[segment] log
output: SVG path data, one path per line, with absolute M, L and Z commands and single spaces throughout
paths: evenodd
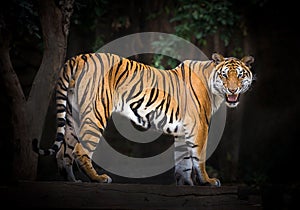
M 50 208 L 103 209 L 198 209 L 253 209 L 262 209 L 260 202 L 251 202 L 246 199 L 240 199 L 238 186 L 223 186 L 219 188 L 206 186 L 185 186 L 163 185 L 127 184 L 110 184 L 88 183 L 54 182 L 37 182 L 23 181 L 11 186 L 1 186 L 0 189 L 1 202 L 2 206 L 25 208 L 41 208 L 45 207 Z

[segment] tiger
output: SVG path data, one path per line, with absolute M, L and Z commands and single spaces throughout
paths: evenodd
M 33 140 L 33 148 L 40 155 L 56 155 L 58 166 L 61 170 L 65 170 L 69 181 L 78 181 L 74 175 L 72 167 L 74 161 L 80 169 L 92 182 L 111 183 L 112 179 L 106 174 L 98 174 L 92 163 L 92 156 L 113 112 L 117 112 L 126 117 L 136 124 L 147 129 L 151 127 L 173 136 L 175 149 L 174 156 L 176 160 L 174 168 L 174 179 L 177 185 L 202 185 L 221 186 L 220 180 L 214 177 L 209 177 L 206 171 L 206 148 L 211 118 L 224 101 L 229 108 L 237 107 L 241 95 L 249 89 L 253 80 L 251 66 L 254 61 L 254 57 L 247 55 L 240 59 L 233 57 L 225 57 L 218 53 L 213 53 L 210 60 L 203 61 L 193 60 L 185 60 L 176 67 L 169 70 L 163 70 L 112 53 L 88 53 L 76 55 L 67 60 L 60 71 L 56 87 L 57 132 L 55 141 L 50 149 L 42 149 L 38 147 L 38 139 Z M 188 150 L 183 156 L 175 150 L 183 146 Z

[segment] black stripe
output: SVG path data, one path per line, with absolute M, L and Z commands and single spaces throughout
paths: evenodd
M 166 101 L 165 112 L 165 114 L 166 116 L 169 109 L 171 100 L 171 96 L 168 94 Z
M 71 70 L 71 74 L 74 75 L 74 66 L 76 62 L 75 63 L 75 58 L 73 58 L 68 61 L 70 62 L 68 62 Z
M 62 113 L 66 111 L 65 109 L 58 109 L 57 108 L 56 113 Z
M 184 63 L 181 67 L 182 80 L 184 81 L 185 84 L 185 72 Z
M 65 79 L 69 84 L 69 79 L 70 79 L 68 75 L 68 68 L 65 68 L 65 71 L 63 73 L 63 79 Z
M 206 123 L 209 127 L 210 123 L 210 118 L 207 113 L 207 111 L 208 110 L 204 109 L 204 114 Z
M 165 114 L 162 119 L 162 121 L 161 119 L 158 123 L 158 128 L 163 128 L 167 123 L 167 117 Z
M 199 161 L 199 158 L 195 156 L 192 156 L 191 158 L 197 161 Z
M 197 147 L 199 146 L 190 141 L 186 141 L 187 146 L 193 148 Z
M 91 83 L 88 84 L 92 84 L 91 85 L 90 89 L 93 90 L 95 89 L 95 85 L 98 84 L 99 81 L 95 81 L 95 80 L 97 77 L 97 68 L 98 70 L 97 65 L 95 59 L 95 58 L 96 57 L 92 56 L 90 57 L 92 62 L 93 62 L 95 71 L 94 72 L 92 77 L 91 78 Z
M 104 67 L 103 60 L 99 53 L 97 53 L 95 54 L 99 61 L 100 65 L 99 70 L 101 71 L 101 75 L 105 76 L 104 75 Z
M 146 117 L 148 124 L 148 128 L 147 126 L 148 130 L 151 126 L 152 122 L 153 121 L 155 112 L 153 111 L 149 112 L 145 117 Z
M 87 58 L 85 54 L 84 54 L 80 56 L 82 57 L 81 58 L 86 62 L 87 62 Z
M 62 100 L 66 101 L 67 100 L 67 96 L 62 94 L 60 95 L 55 97 L 56 100 Z
M 117 87 L 121 79 L 122 79 L 126 72 L 128 73 L 128 68 L 129 62 L 126 62 L 126 66 L 125 69 L 122 69 L 123 71 L 118 78 L 115 84 L 115 87 Z M 123 62 L 123 59 L 122 62 L 120 62 L 119 66 L 118 64 L 116 75 L 119 70 Z
M 174 82 L 173 76 L 174 78 L 174 74 L 170 74 L 169 70 L 167 73 L 168 73 L 169 79 L 169 83 L 171 87 L 171 94 L 174 98 L 175 96 L 175 90 L 174 84 L 173 80 Z
M 62 91 L 60 89 L 56 89 L 56 92 L 55 93 L 57 97 L 58 95 L 67 97 L 66 93 L 67 95 L 67 91 L 65 89 L 64 92 L 60 92 Z
M 75 146 L 68 144 L 67 147 L 72 150 L 74 150 Z
M 192 134 L 188 136 L 185 136 L 185 138 L 186 140 L 194 137 L 194 134 Z
M 178 120 L 179 118 L 179 107 L 178 105 L 175 113 L 175 119 Z
M 162 90 L 166 90 L 166 81 L 165 74 L 164 73 L 166 72 L 160 71 L 156 71 L 159 72 L 162 76 L 162 82 L 161 82 L 163 86 L 162 89 Z M 163 97 L 163 99 L 165 95 L 165 91 L 162 92 L 164 93 Z
M 71 133 L 71 134 L 76 141 L 78 142 L 78 137 L 73 133 Z
M 66 120 L 66 124 L 71 127 L 72 127 L 71 121 L 67 118 Z
M 56 136 L 56 141 L 60 142 L 63 141 L 64 141 L 64 135 L 61 133 L 57 133 Z
M 137 75 L 140 75 L 140 73 L 139 69 L 140 65 L 136 65 L 139 67 L 137 68 L 135 68 L 132 74 L 131 78 L 129 82 L 130 83 L 135 79 Z
M 170 128 L 168 127 L 166 130 L 166 131 L 169 135 L 171 132 Z
M 157 99 L 159 94 L 157 93 L 159 93 L 158 89 L 154 88 L 151 89 L 151 90 L 149 99 L 146 105 L 146 107 L 151 106 Z M 156 93 L 155 95 L 154 97 L 154 93 Z
M 109 118 L 110 112 L 109 114 L 110 110 L 110 97 L 108 96 L 110 96 L 107 90 L 106 91 L 106 104 L 107 106 L 105 110 L 106 118 Z
M 174 130 L 175 134 L 178 130 L 178 126 L 176 126 Z
M 67 88 L 64 84 L 61 77 L 60 79 L 59 77 L 59 80 L 57 84 L 57 86 L 59 86 L 62 90 L 67 91 Z
M 130 108 L 131 108 L 135 115 L 135 117 L 136 115 L 139 119 L 140 117 L 137 112 L 137 111 L 143 102 L 144 100 L 144 98 L 141 98 L 141 99 L 137 101 L 130 104 Z
M 67 156 L 71 161 L 73 158 L 73 156 L 72 158 L 70 154 L 69 156 L 69 154 L 65 152 L 64 155 L 65 159 Z M 69 163 L 72 164 L 72 162 Z
M 126 102 L 127 102 L 133 98 L 139 95 L 140 94 L 142 89 L 140 88 L 139 92 L 138 90 L 137 93 L 134 95 L 133 95 L 136 90 L 138 85 L 140 85 L 140 81 L 137 82 L 132 86 L 130 91 L 127 97 Z
M 173 110 L 174 112 L 173 108 L 170 115 L 170 118 L 169 123 L 173 123 Z
M 91 82 L 92 81 L 88 81 L 87 85 L 86 86 L 84 91 L 83 96 L 80 100 L 79 102 L 79 106 L 82 107 L 82 105 L 88 102 L 89 98 L 86 97 L 88 97 L 89 89 L 88 89 Z
M 95 108 L 97 104 L 96 105 L 96 101 L 95 99 L 93 110 L 95 114 L 95 116 L 100 123 L 103 129 L 105 127 L 102 116 L 101 115 L 97 108 Z
M 91 132 L 86 131 L 84 135 L 82 137 L 82 144 L 86 144 L 85 145 L 89 144 L 94 147 L 96 147 L 98 143 L 99 142 L 95 142 L 90 140 L 84 139 L 85 134 L 86 135 L 90 135 L 94 134 L 95 137 L 96 135 L 97 137 L 98 133 L 96 133 L 89 131 Z M 83 147 L 86 149 L 88 149 L 88 147 Z
M 143 79 L 142 79 L 144 75 L 144 71 L 142 71 L 140 76 L 141 80 L 140 78 L 139 82 L 136 83 L 136 86 L 139 85 L 139 89 L 135 95 L 133 95 L 134 91 L 131 90 L 129 96 L 128 94 L 128 99 L 134 98 L 141 94 L 142 91 L 144 86 Z
M 162 99 L 160 104 L 155 108 L 158 110 L 159 110 L 158 116 L 162 113 L 163 107 L 164 102 L 165 104 L 165 99 Z
M 194 102 L 195 106 L 199 108 L 200 109 L 199 112 L 201 112 L 201 104 L 196 94 L 196 92 L 193 86 L 191 80 L 192 82 L 191 77 L 191 71 L 187 72 L 189 73 L 189 82 L 191 89 L 193 93 L 192 101 Z M 198 106 L 195 104 L 194 99 L 195 98 L 196 99 Z
M 66 119 L 64 118 L 58 118 L 56 121 L 57 128 L 58 127 L 64 127 L 66 123 Z

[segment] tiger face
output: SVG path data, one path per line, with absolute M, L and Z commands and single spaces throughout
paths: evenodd
M 252 82 L 253 78 L 252 72 L 250 70 L 251 66 L 250 65 L 254 62 L 254 58 L 251 56 L 245 56 L 240 60 L 232 57 L 226 58 L 219 54 L 216 53 L 211 56 L 215 64 L 216 71 L 214 76 L 213 85 L 213 93 L 219 95 L 224 98 L 228 107 L 232 108 L 236 107 L 239 103 L 240 94 L 246 92 L 249 88 Z

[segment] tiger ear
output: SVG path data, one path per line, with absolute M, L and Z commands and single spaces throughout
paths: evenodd
M 251 68 L 251 64 L 254 62 L 254 58 L 251 56 L 246 56 L 241 59 L 241 60 L 247 67 Z
M 225 60 L 223 56 L 222 55 L 217 53 L 213 53 L 212 56 L 212 58 L 215 64 L 217 65 L 223 61 Z

